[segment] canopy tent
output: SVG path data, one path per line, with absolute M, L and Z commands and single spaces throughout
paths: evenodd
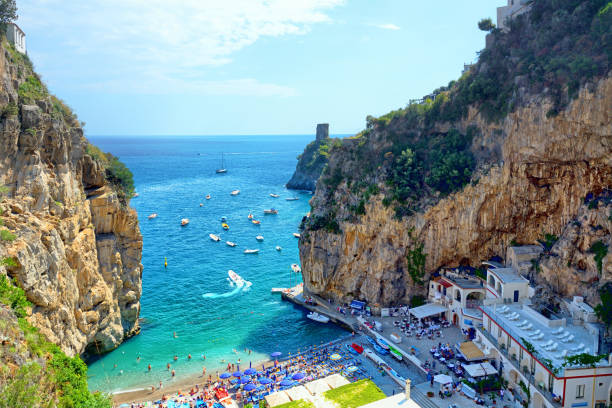
M 351 301 L 350 307 L 357 310 L 364 310 L 365 306 L 365 302 L 360 301 L 356 300 L 352 300 L 354 301 Z
M 468 365 L 463 366 L 465 370 L 470 377 L 475 378 L 481 377 L 499 373 L 489 362 L 484 362 L 482 363 L 476 363 Z
M 429 303 L 431 304 L 427 304 L 414 308 L 410 308 L 410 314 L 414 316 L 415 318 L 420 319 L 427 317 L 437 315 L 446 312 L 448 308 L 438 304 Z
M 441 384 L 447 384 L 452 383 L 453 379 L 449 376 L 444 374 L 439 374 L 434 377 L 434 381 Z
M 459 350 L 464 357 L 468 361 L 475 361 L 484 359 L 485 357 L 484 353 L 471 341 L 467 341 L 460 344 L 459 346 Z

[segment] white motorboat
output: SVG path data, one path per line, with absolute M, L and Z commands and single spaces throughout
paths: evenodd
M 281 197 L 277 194 L 272 193 L 271 192 L 270 197 L 275 198 Z
M 247 254 L 257 254 L 259 251 L 259 249 L 245 249 L 244 253 Z
M 226 241 L 226 244 L 231 247 L 235 247 L 238 245 L 235 243 L 230 241 Z
M 214 234 L 210 233 L 212 234 L 209 234 L 209 236 L 211 240 L 216 242 L 220 241 L 221 238 L 218 235 Z
M 236 189 L 238 190 L 233 190 L 230 194 L 233 196 L 237 196 L 240 192 L 240 190 Z
M 247 286 L 247 287 L 252 285 L 252 283 L 243 279 L 242 277 L 232 270 L 229 270 L 228 273 L 229 279 L 237 286 Z
M 261 242 L 262 241 L 264 240 L 264 237 L 260 235 L 258 235 L 257 237 L 256 235 L 256 240 Z
M 300 234 L 298 233 L 293 233 L 293 236 L 297 238 L 300 238 Z
M 181 220 L 181 226 L 185 226 L 189 223 L 189 219 L 185 218 Z
M 300 273 L 301 271 L 301 270 L 300 266 L 296 264 L 292 264 L 291 267 L 292 271 L 296 273 Z
M 153 213 L 149 215 L 148 218 L 149 219 L 153 219 L 157 217 L 158 215 L 157 213 Z
M 296 201 L 300 199 L 297 197 L 289 197 L 291 198 L 286 198 L 286 201 Z
M 211 198 L 210 194 L 209 194 L 208 195 L 207 194 L 205 198 L 207 199 L 205 200 L 210 200 Z
M 280 252 L 281 250 L 282 252 L 282 247 L 278 246 L 276 246 L 275 249 Z
M 316 312 L 311 312 L 307 314 L 307 318 L 322 323 L 326 323 L 330 321 L 329 317 L 322 315 Z
M 377 344 L 382 348 L 386 350 L 389 350 L 389 346 L 387 342 L 385 341 L 383 337 L 376 333 L 375 334 L 375 339 Z
M 264 215 L 274 215 L 278 214 L 278 210 L 277 210 L 273 208 L 269 209 L 264 209 Z

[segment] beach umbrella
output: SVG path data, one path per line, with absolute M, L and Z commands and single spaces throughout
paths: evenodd
M 291 377 L 294 380 L 300 380 L 304 378 L 305 376 L 305 374 L 301 372 L 299 372 L 295 374 Z
M 237 379 L 231 379 L 230 382 L 232 384 L 237 384 L 239 380 Z
M 247 384 L 251 382 L 251 380 L 250 376 L 246 375 L 247 376 L 243 376 L 240 380 L 240 384 Z
M 335 353 L 331 355 L 330 358 L 332 361 L 336 361 L 341 359 L 342 358 L 339 354 Z
M 293 385 L 294 381 L 290 379 L 287 378 L 283 380 L 280 383 L 281 386 L 289 386 Z
M 353 372 L 358 370 L 359 369 L 355 366 L 351 366 L 347 368 L 346 371 L 349 372 Z
M 277 351 L 272 353 L 271 352 L 271 357 L 277 357 L 282 355 L 282 353 Z
M 255 384 L 251 383 L 250 383 L 248 384 L 244 387 L 245 392 L 246 391 L 252 391 L 258 388 L 257 387 Z
M 263 378 L 259 380 L 260 385 L 261 384 L 265 384 L 263 385 L 269 384 L 273 382 L 271 379 L 267 378 Z
M 220 373 L 219 378 L 224 379 L 226 379 L 232 376 L 228 373 L 225 372 L 221 374 Z
M 244 374 L 243 373 L 239 371 L 237 371 L 233 373 L 232 376 L 240 378 L 238 377 L 240 377 Z
M 253 375 L 257 373 L 257 371 L 255 369 L 249 368 L 244 371 L 245 376 L 246 375 Z

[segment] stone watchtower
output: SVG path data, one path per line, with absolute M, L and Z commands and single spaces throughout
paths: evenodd
M 316 141 L 320 141 L 329 138 L 329 124 L 327 123 L 323 123 L 321 124 L 317 124 L 316 133 Z

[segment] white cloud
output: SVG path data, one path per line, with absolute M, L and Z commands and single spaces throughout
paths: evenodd
M 394 24 L 390 23 L 387 23 L 383 24 L 374 24 L 374 26 L 380 28 L 380 29 L 391 30 L 400 30 L 400 27 Z
M 250 78 L 211 81 L 204 77 L 207 70 L 230 63 L 234 54 L 263 37 L 306 34 L 313 25 L 332 21 L 326 13 L 332 8 L 343 4 L 345 0 L 96 0 L 67 2 L 63 0 L 22 0 L 19 5 L 20 21 L 25 27 L 59 40 L 64 50 L 61 57 L 82 60 L 90 59 L 94 70 L 101 73 L 100 83 L 125 84 L 135 81 L 157 87 L 161 91 L 160 85 L 184 81 L 195 83 L 198 87 L 214 89 L 218 92 L 233 92 L 242 86 L 252 90 L 287 95 L 288 88 L 271 84 L 262 84 Z M 159 77 L 168 79 L 161 84 L 154 83 Z M 69 70 L 71 61 L 62 61 Z M 199 77 L 193 78 L 194 73 L 200 73 Z M 44 54 L 45 59 L 54 57 Z

